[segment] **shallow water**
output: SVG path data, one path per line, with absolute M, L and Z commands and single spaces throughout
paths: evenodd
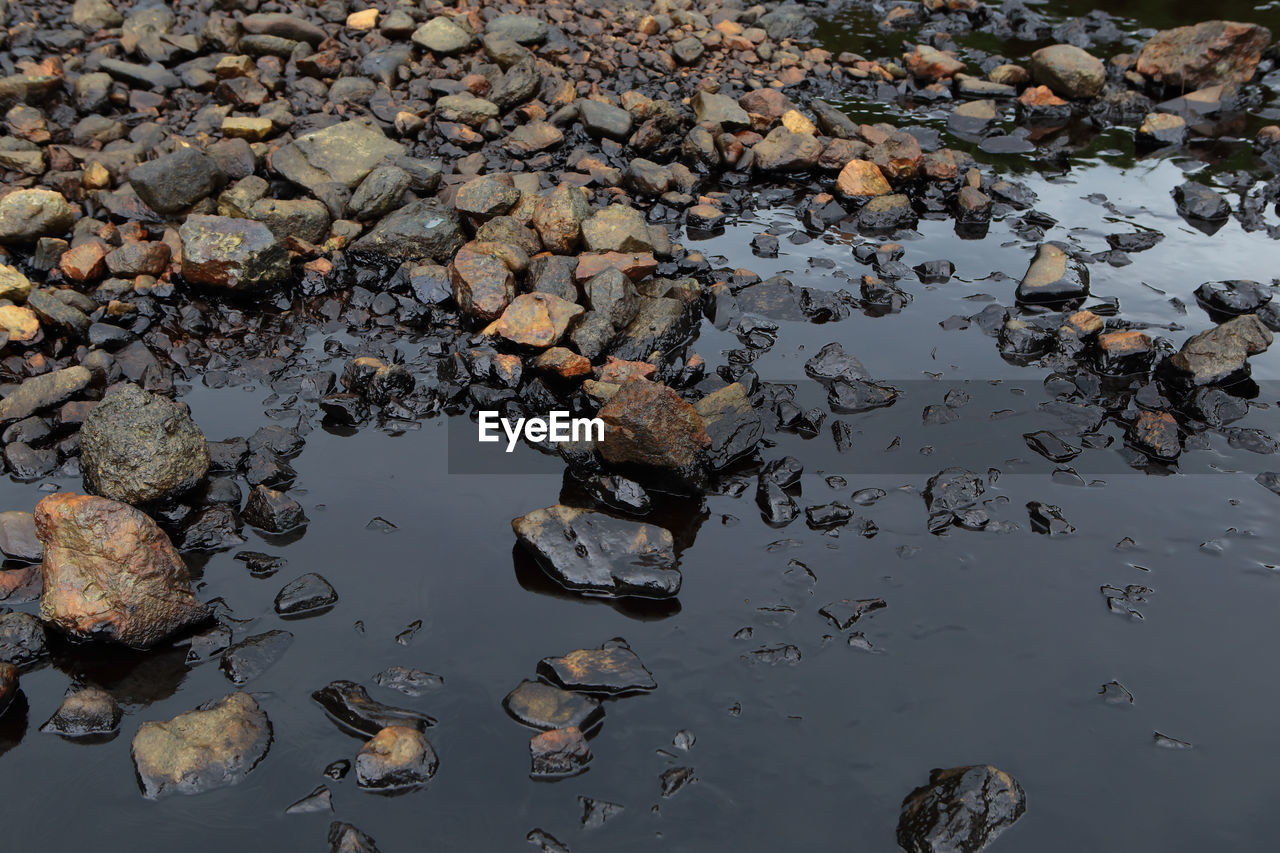
M 754 476 L 743 493 L 672 505 L 663 516 L 682 544 L 679 607 L 616 606 L 559 593 L 514 550 L 509 519 L 560 499 L 560 474 L 449 474 L 450 442 L 460 434 L 438 417 L 398 436 L 370 429 L 348 437 L 314 427 L 294 467 L 310 524 L 301 537 L 262 537 L 246 527 L 247 548 L 285 556 L 289 564 L 270 579 L 253 578 L 230 551 L 195 560 L 202 599 L 223 599 L 245 634 L 286 627 L 297 639 L 278 664 L 249 685 L 272 720 L 276 737 L 266 761 L 237 786 L 194 797 L 144 801 L 134 781 L 128 743 L 140 720 L 166 719 L 232 689 L 214 662 L 187 669 L 181 648 L 126 657 L 59 650 L 52 665 L 23 674 L 27 730 L 14 713 L 0 727 L 0 795 L 9 839 L 40 837 L 42 850 L 322 849 L 330 814 L 286 816 L 283 809 L 323 782 L 333 790 L 336 815 L 374 836 L 382 850 L 524 850 L 526 832 L 539 827 L 575 850 L 806 850 L 845 847 L 891 852 L 901 798 L 937 767 L 989 762 L 1013 774 L 1028 792 L 1028 813 L 995 848 L 1038 851 L 1264 849 L 1280 829 L 1268 757 L 1280 744 L 1273 718 L 1280 688 L 1267 674 L 1270 651 L 1280 645 L 1280 543 L 1273 522 L 1280 500 L 1253 481 L 1277 459 L 1230 447 L 1220 434 L 1182 457 L 1175 472 L 1134 470 L 1114 445 L 1083 452 L 1066 475 L 1025 447 L 1021 435 L 1054 423 L 1039 411 L 1046 369 L 1008 364 L 977 326 L 946 332 L 938 323 L 1011 298 L 1036 244 L 1013 232 L 1011 215 L 980 241 L 960 239 L 950 222 L 923 222 L 901 261 L 953 260 L 957 275 L 945 286 L 900 282 L 915 298 L 900 314 L 817 325 L 779 319 L 779 342 L 754 364 L 762 379 L 798 384 L 797 399 L 819 406 L 824 396 L 801 366 L 823 343 L 837 341 L 905 395 L 894 407 L 844 418 L 861 431 L 852 454 L 837 454 L 827 426 L 815 438 L 779 433 L 765 459 L 793 454 L 806 464 L 801 506 L 826 503 L 875 486 L 888 494 L 859 513 L 879 526 L 874 538 L 763 524 L 754 503 Z M 1134 160 L 1128 134 L 1117 129 L 1072 154 L 1069 171 L 1040 172 L 1033 158 L 1002 159 L 1060 224 L 1044 235 L 1103 252 L 1106 234 L 1153 227 L 1167 238 L 1123 268 L 1091 264 L 1093 298 L 1118 298 L 1122 316 L 1174 344 L 1212 324 L 1191 293 L 1206 279 L 1271 279 L 1280 263 L 1280 245 L 1231 221 L 1210 237 L 1177 218 L 1169 192 L 1190 170 L 1239 168 L 1178 153 Z M 609 702 L 587 774 L 552 784 L 528 779 L 528 731 L 507 717 L 499 702 L 543 658 L 624 636 L 659 681 L 655 693 Z M 361 744 L 328 721 L 309 693 L 336 678 L 366 682 L 377 699 L 430 712 L 442 769 L 426 790 L 388 799 L 322 776 L 329 762 L 352 758 Z M 799 244 L 784 237 L 778 259 L 753 258 L 746 246 L 767 225 L 801 228 L 788 204 L 744 213 L 721 235 L 689 244 L 766 277 L 784 272 L 796 285 L 854 289 L 863 271 L 838 229 Z M 959 453 L 973 469 L 1001 472 L 986 494 L 994 519 L 1017 522 L 1011 533 L 928 532 L 921 488 Z M 36 731 L 66 690 L 71 675 L 111 688 L 126 707 L 122 733 L 108 745 L 79 745 Z M 250 434 L 267 419 L 269 388 L 196 386 L 181 395 L 210 439 Z M 311 570 L 327 577 L 342 598 L 329 614 L 285 622 L 271 604 L 284 582 Z M 1278 432 L 1280 347 L 1251 361 L 1262 390 L 1252 414 L 1232 426 Z M 372 685 L 372 675 L 395 664 L 441 674 L 445 685 L 414 699 Z M 889 605 L 841 632 L 817 613 L 829 601 L 880 597 Z M 1200 11 L 1191 4 L 1130 3 L 1115 8 L 1149 26 L 1186 22 Z M 1027 502 L 1056 504 L 1077 532 L 1052 539 L 1031 530 Z M 974 396 L 954 423 L 923 425 L 920 412 L 958 386 Z M 740 343 L 707 320 L 696 348 L 714 368 Z M 580 795 L 626 807 L 600 829 L 582 829 Z M 1150 587 L 1134 614 L 1111 612 L 1101 588 Z M 0 481 L 2 508 L 29 509 L 45 487 Z M 672 767 L 693 767 L 697 782 L 664 799 L 658 776 Z M 850 37 L 827 30 L 832 49 L 855 43 L 875 19 L 848 13 Z M 1133 704 L 1109 704 L 1098 691 L 1114 679 L 1134 694 Z M 316 331 L 306 360 L 340 370 L 321 350 L 329 331 Z M 1189 751 L 1158 747 L 1155 732 L 1195 744 Z M 1272 4 L 1234 14 L 1263 22 L 1278 15 Z M 884 105 L 853 103 L 851 115 L 885 115 Z M 672 745 L 682 729 L 697 737 L 687 752 Z M 422 627 L 404 644 L 396 637 L 420 619 Z

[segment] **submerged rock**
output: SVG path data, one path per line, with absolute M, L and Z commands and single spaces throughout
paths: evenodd
M 187 412 L 168 399 L 145 391 L 130 382 L 120 387 L 91 409 L 85 418 L 80 430 L 81 466 L 86 491 L 126 503 L 137 504 L 185 493 L 204 478 L 210 462 L 206 438 Z
M 221 658 L 220 668 L 231 682 L 237 685 L 242 685 L 259 676 L 277 662 L 292 645 L 293 636 L 290 632 L 276 629 L 250 636 L 226 649 Z
M 272 533 L 283 533 L 294 529 L 308 522 L 305 512 L 299 503 L 282 491 L 269 488 L 264 485 L 256 485 L 250 495 L 242 513 L 244 520 L 253 526 Z
M 277 595 L 274 602 L 275 611 L 280 614 L 292 616 L 327 609 L 338 601 L 337 592 L 327 580 L 318 574 L 307 573 L 286 584 Z
M 530 551 L 549 575 L 568 589 L 595 594 L 663 598 L 675 596 L 680 590 L 681 575 L 676 565 L 672 535 L 669 531 L 651 524 L 614 518 L 603 513 L 559 505 L 531 512 L 513 520 L 512 527 L 520 544 Z
M 44 657 L 47 653 L 45 633 L 39 621 L 30 614 L 18 611 L 0 614 L 0 662 L 23 666 L 34 662 Z
M 312 693 L 312 698 L 321 705 L 334 721 L 350 732 L 367 736 L 374 736 L 382 729 L 394 726 L 424 729 L 434 725 L 436 720 L 424 713 L 390 706 L 370 698 L 365 688 L 355 682 L 341 680 L 335 681 Z
M 266 714 L 248 694 L 238 692 L 210 702 L 165 722 L 143 722 L 132 741 L 131 753 L 139 780 L 146 798 L 157 799 L 174 793 L 196 794 L 238 783 L 266 756 L 272 740 L 271 724 Z
M 545 730 L 573 727 L 586 731 L 593 729 L 603 720 L 604 712 L 600 700 L 568 691 L 545 683 L 524 680 L 505 697 L 502 704 L 507 713 L 524 725 Z
M 362 747 L 355 761 L 357 783 L 360 788 L 384 791 L 410 788 L 426 783 L 434 776 L 438 766 L 438 758 L 430 742 L 417 728 L 402 726 L 390 726 L 382 729 Z
M 379 853 L 375 840 L 351 824 L 339 821 L 335 821 L 330 824 L 327 840 L 329 845 L 329 853 Z
M 643 665 L 637 655 L 624 645 L 611 644 L 598 649 L 580 649 L 561 657 L 544 658 L 538 665 L 538 674 L 568 690 L 614 695 L 653 690 L 657 685 L 652 675 Z
M 983 849 L 1016 822 L 1026 810 L 1026 797 L 1020 784 L 1008 774 L 989 765 L 932 770 L 928 785 L 916 789 L 904 799 L 897 831 L 898 844 L 909 853 L 975 853 Z
M 174 632 L 206 620 L 209 610 L 193 596 L 186 566 L 164 533 L 150 517 L 128 505 L 100 497 L 62 493 L 47 496 L 37 504 L 34 515 L 36 530 L 45 548 L 42 569 L 45 590 L 41 603 L 41 618 L 73 636 L 84 639 L 107 639 L 146 649 Z
M 41 728 L 42 732 L 59 734 L 64 737 L 74 738 L 104 735 L 112 733 L 118 729 L 123 713 L 112 694 L 98 687 L 85 687 L 67 696 L 55 713 Z
M 19 676 L 17 667 L 10 663 L 0 663 L 0 717 L 2 717 L 8 709 L 17 693 L 19 684 Z
M 544 732 L 530 738 L 531 776 L 535 778 L 562 778 L 583 772 L 593 756 L 584 734 L 576 727 L 567 727 Z

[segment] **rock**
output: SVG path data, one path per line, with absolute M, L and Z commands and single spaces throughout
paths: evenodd
M 1173 415 L 1167 412 L 1142 411 L 1130 427 L 1127 436 L 1128 443 L 1141 452 L 1155 460 L 1163 462 L 1173 462 L 1181 453 L 1181 441 L 1177 422 Z
M 249 211 L 249 217 L 266 225 L 276 240 L 284 244 L 291 238 L 318 245 L 327 239 L 330 231 L 331 217 L 328 208 L 321 202 L 314 199 L 263 199 L 254 203 Z
M 900 183 L 912 180 L 917 176 L 923 164 L 924 156 L 918 140 L 906 131 L 894 131 L 888 137 L 871 148 L 865 157 L 879 168 L 885 178 L 892 183 Z
M 599 447 L 600 454 L 609 464 L 634 465 L 671 472 L 692 484 L 701 481 L 711 441 L 696 410 L 675 391 L 664 384 L 643 380 L 633 380 L 623 385 L 599 411 L 598 416 L 605 424 L 605 436 Z
M 974 506 L 985 491 L 984 482 L 978 474 L 960 467 L 949 467 L 930 478 L 923 493 L 928 511 L 932 514 L 937 512 L 962 510 Z
M 1089 276 L 1087 268 L 1083 264 L 1069 256 L 1063 249 L 1051 243 L 1045 243 L 1040 245 L 1016 291 L 1016 297 L 1019 301 L 1029 303 L 1061 303 L 1083 298 L 1089 294 Z
M 1101 92 L 1106 80 L 1106 71 L 1102 61 L 1081 48 L 1070 44 L 1058 44 L 1042 48 L 1032 53 L 1027 68 L 1037 82 L 1048 86 L 1055 94 L 1068 99 L 1092 98 Z
M 807 15 L 804 6 L 790 3 L 785 3 L 771 9 L 756 20 L 757 25 L 765 29 L 769 37 L 776 41 L 785 39 L 804 40 L 813 34 L 817 27 L 816 22 Z
M 2 717 L 8 709 L 17 693 L 19 684 L 19 675 L 17 667 L 8 663 L 0 663 L 0 717 Z
M 278 614 L 291 616 L 325 610 L 333 606 L 338 600 L 338 595 L 330 583 L 319 574 L 307 573 L 286 584 L 277 595 L 274 601 L 274 608 Z
M 492 35 L 512 40 L 518 44 L 527 46 L 540 44 L 548 40 L 549 28 L 547 23 L 530 15 L 505 14 L 497 16 L 485 24 L 485 35 Z
M 245 32 L 256 35 L 267 35 L 300 42 L 306 42 L 316 48 L 328 35 L 322 27 L 301 17 L 282 13 L 254 13 L 241 18 L 240 23 Z
M 617 269 L 607 269 L 589 279 L 582 286 L 583 294 L 589 308 L 607 317 L 614 328 L 620 330 L 626 327 L 635 317 L 638 311 L 638 296 L 634 285 L 626 275 Z
M 915 226 L 917 216 L 908 196 L 898 193 L 894 194 L 874 197 L 860 210 L 857 219 L 859 228 L 872 232 L 887 232 L 898 228 Z
M 491 321 L 500 318 L 515 297 L 516 289 L 515 277 L 509 267 L 500 259 L 491 255 L 469 251 L 465 248 L 458 251 L 449 267 L 454 300 L 463 312 L 479 320 Z M 536 304 L 528 307 L 533 310 L 537 308 Z
M 548 195 L 538 199 L 533 212 L 533 224 L 546 248 L 556 254 L 569 254 L 577 248 L 582 238 L 582 224 L 591 213 L 585 193 L 580 187 L 562 183 Z
M 694 65 L 702 56 L 705 50 L 701 41 L 693 36 L 689 36 L 674 43 L 671 50 L 672 54 L 681 65 Z
M 338 183 L 353 191 L 381 162 L 405 155 L 404 145 L 387 138 L 372 120 L 357 120 L 343 122 L 304 134 L 273 152 L 270 159 L 271 167 L 280 175 L 320 197 L 325 184 Z
M 620 204 L 612 204 L 603 210 L 597 212 L 582 222 L 582 233 L 587 249 L 594 252 L 651 252 L 654 248 L 647 225 L 642 214 L 633 208 Z
M 504 145 L 510 153 L 519 156 L 526 156 L 556 147 L 564 141 L 564 134 L 556 127 L 544 121 L 535 120 L 519 126 L 506 137 Z
M 1143 372 L 1149 368 L 1154 351 L 1152 339 L 1144 333 L 1136 330 L 1121 330 L 1101 333 L 1097 339 L 1100 372 L 1116 375 L 1126 375 Z
M 516 721 L 533 728 L 547 730 L 574 727 L 584 731 L 590 731 L 602 721 L 604 713 L 600 700 L 568 691 L 545 683 L 524 680 L 503 699 L 503 707 Z
M 328 839 L 330 853 L 380 853 L 373 838 L 362 832 L 351 824 L 339 821 L 334 821 L 329 825 Z
M 891 194 L 892 189 L 880 170 L 874 163 L 866 160 L 854 159 L 845 164 L 837 177 L 836 188 L 838 193 L 847 198 L 862 199 Z
M 16 511 L 0 512 L 0 551 L 7 560 L 31 563 L 39 563 L 43 557 L 43 546 L 36 533 L 33 514 L 28 512 Z
M 43 189 L 18 189 L 0 199 L 0 244 L 29 243 L 43 237 L 53 237 L 60 236 L 71 228 L 74 218 L 74 213 L 69 203 L 60 193 Z
M 351 252 L 367 255 L 380 260 L 400 262 L 429 259 L 438 263 L 447 264 L 464 242 L 459 218 L 454 210 L 434 199 L 423 199 L 404 206 L 386 216 L 370 231 L 351 245 Z
M 1150 146 L 1180 145 L 1185 141 L 1187 134 L 1186 121 L 1180 116 L 1168 113 L 1150 113 L 1143 120 L 1135 134 L 1135 140 L 1140 144 Z
M 438 759 L 432 746 L 423 733 L 416 728 L 401 726 L 389 726 L 381 730 L 360 749 L 355 762 L 357 785 L 361 788 L 383 791 L 400 790 L 426 784 L 435 774 L 438 767 Z
M 918 79 L 937 80 L 952 77 L 965 69 L 965 64 L 950 53 L 944 52 L 928 45 L 921 44 L 915 46 L 911 53 L 904 55 L 904 63 L 908 71 Z
M 1159 32 L 1146 42 L 1138 54 L 1135 66 L 1137 72 L 1170 89 L 1188 91 L 1219 83 L 1244 83 L 1251 79 L 1272 37 L 1270 30 L 1254 24 L 1214 20 Z
M 433 53 L 447 56 L 462 52 L 473 44 L 475 36 L 445 16 L 437 16 L 421 26 L 413 33 L 411 38 L 414 43 Z
M 72 7 L 71 20 L 73 25 L 88 33 L 92 33 L 100 30 L 118 27 L 123 23 L 124 17 L 106 0 L 76 0 Z
M 577 727 L 568 727 L 544 732 L 530 738 L 531 776 L 535 778 L 563 778 L 583 772 L 593 756 L 585 737 Z
M 408 172 L 398 166 L 386 165 L 374 168 L 359 185 L 348 204 L 350 215 L 359 221 L 366 222 L 381 218 L 400 207 L 405 194 L 411 188 L 412 180 Z
M 64 737 L 76 738 L 111 734 L 118 730 L 123 713 L 113 696 L 103 689 L 91 686 L 80 689 L 66 697 L 53 716 L 40 728 L 42 732 L 59 734 Z
M 45 657 L 47 653 L 45 633 L 39 621 L 30 614 L 22 612 L 7 612 L 0 616 L 0 662 L 21 666 L 25 666 Z
M 676 564 L 672 534 L 654 525 L 614 518 L 603 513 L 556 505 L 513 519 L 512 527 L 520 544 L 534 556 L 545 571 L 560 584 L 571 590 L 601 595 L 664 598 L 675 596 L 680 590 L 681 576 Z
M 145 391 L 128 382 L 109 394 L 86 415 L 80 431 L 81 466 L 86 492 L 126 503 L 141 504 L 187 492 L 204 478 L 210 462 L 205 436 L 186 411 L 168 399 Z
M 700 90 L 691 98 L 690 105 L 694 111 L 696 120 L 701 123 L 707 122 L 719 125 L 724 130 L 731 131 L 751 128 L 751 121 L 747 109 L 739 102 L 725 95 Z M 781 118 L 783 110 L 777 113 L 777 118 Z M 749 99 L 750 95 L 744 95 L 743 100 Z M 753 105 L 756 101 L 749 101 Z
M 585 312 L 582 307 L 550 294 L 540 293 L 518 295 L 507 307 L 499 319 L 485 328 L 484 334 L 499 336 L 517 345 L 541 349 L 552 346 L 560 340 L 568 329 Z
M 252 635 L 226 649 L 221 657 L 220 668 L 229 680 L 236 685 L 242 685 L 258 677 L 265 672 L 281 658 L 291 646 L 294 638 L 292 633 L 278 629 Z
M 624 645 L 617 645 L 618 641 L 599 649 L 581 649 L 560 657 L 545 657 L 538 665 L 539 675 L 568 690 L 614 696 L 655 689 L 657 685 L 652 676 L 632 650 Z
M 779 127 L 774 129 L 760 142 L 753 147 L 756 168 L 765 171 L 793 172 L 809 169 L 816 165 L 822 152 L 822 145 L 812 134 L 793 132 L 785 127 Z
M 32 288 L 31 282 L 20 270 L 8 265 L 0 264 L 0 298 L 19 304 L 24 303 Z
M 182 276 L 189 282 L 240 291 L 251 292 L 271 287 L 287 280 L 291 273 L 288 253 L 265 224 L 222 216 L 190 215 L 179 230 L 182 246 Z
M 308 520 L 300 504 L 282 491 L 278 491 L 263 485 L 256 485 L 252 491 L 242 513 L 243 520 L 253 526 L 271 533 L 280 533 L 287 532 L 307 523 Z
M 1175 188 L 1173 192 L 1179 215 L 1188 219 L 1211 223 L 1218 223 L 1226 221 L 1230 214 L 1230 205 L 1224 197 L 1210 188 L 1194 181 L 1187 181 Z
M 214 159 L 193 148 L 185 147 L 134 167 L 129 174 L 129 182 L 140 199 L 157 213 L 170 214 L 187 209 L 200 200 L 218 194 L 227 183 L 227 177 Z
M 594 136 L 607 138 L 619 141 L 626 141 L 631 133 L 633 120 L 630 113 L 619 107 L 599 101 L 588 99 L 579 99 L 577 103 L 578 115 L 584 127 Z
M 1177 353 L 1167 359 L 1170 365 L 1196 386 L 1228 383 L 1247 375 L 1247 357 L 1266 351 L 1273 339 L 1271 331 L 1253 314 L 1245 314 L 1227 321 L 1212 329 L 1199 333 L 1185 342 Z
M 989 765 L 932 770 L 928 785 L 916 789 L 904 799 L 897 830 L 898 844 L 909 853 L 975 853 L 983 849 L 1016 822 L 1026 810 L 1026 797 L 1020 784 L 1008 774 Z
M 37 412 L 63 403 L 86 388 L 93 377 L 87 368 L 77 365 L 28 378 L 0 402 L 0 423 L 5 425 L 25 418 Z
M 352 681 L 335 681 L 312 693 L 312 697 L 338 725 L 350 732 L 368 737 L 375 736 L 381 730 L 388 727 L 405 727 L 425 729 L 434 725 L 436 721 L 428 715 L 416 711 L 389 706 L 370 698 L 365 688 Z
M 165 722 L 143 722 L 132 741 L 131 754 L 145 797 L 156 799 L 175 793 L 196 794 L 238 783 L 266 756 L 272 740 L 271 724 L 266 714 L 248 694 L 238 692 L 210 702 Z
M 7 341 L 16 343 L 32 341 L 40 334 L 40 322 L 36 314 L 30 308 L 14 305 L 0 305 L 0 330 L 7 334 Z
M 95 496 L 60 493 L 47 496 L 37 504 L 34 515 L 37 534 L 45 547 L 42 568 L 44 587 L 40 613 L 43 620 L 80 639 L 108 639 L 138 648 L 147 648 L 175 632 L 207 619 L 209 610 L 192 595 L 188 570 L 168 539 L 150 517 L 126 504 Z
M 78 337 L 83 337 L 91 324 L 90 318 L 83 312 L 60 297 L 70 291 L 57 291 L 38 289 L 31 292 L 27 299 L 27 305 L 43 323 L 54 328 L 68 332 Z
M 1272 295 L 1270 289 L 1264 287 L 1257 282 L 1244 280 L 1221 281 L 1205 282 L 1195 290 L 1196 299 L 1211 311 L 1221 314 L 1238 315 L 1256 312 L 1271 301 Z
M 611 351 L 614 356 L 622 360 L 633 361 L 648 359 L 656 352 L 663 354 L 673 351 L 690 339 L 696 331 L 699 317 L 686 309 L 686 304 L 678 299 L 667 297 L 643 297 L 639 298 L 635 317 L 620 334 Z
M 695 409 L 702 420 L 711 443 L 708 453 L 708 462 L 714 470 L 724 469 L 735 460 L 753 453 L 756 449 L 765 432 L 765 425 L 758 412 L 754 410 L 743 386 L 735 382 L 705 396 L 694 403 Z

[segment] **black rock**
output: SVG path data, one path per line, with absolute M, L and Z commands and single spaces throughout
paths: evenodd
M 326 579 L 316 573 L 307 573 L 285 585 L 276 596 L 274 604 L 276 612 L 283 615 L 296 615 L 329 608 L 338 601 L 338 595 Z
M 1179 215 L 1189 220 L 1197 220 L 1208 223 L 1222 223 L 1230 216 L 1230 205 L 1224 197 L 1207 186 L 1192 181 L 1188 181 L 1175 188 L 1173 192 Z
M 435 725 L 435 719 L 426 714 L 417 711 L 390 706 L 372 699 L 364 687 L 351 681 L 335 681 L 312 693 L 312 697 L 339 726 L 355 734 L 371 737 L 387 726 L 404 726 L 422 730 Z
M 761 475 L 758 482 L 756 502 L 766 523 L 777 526 L 788 524 L 797 516 L 799 509 L 794 499 L 783 490 L 776 482 Z
M 364 833 L 354 826 L 348 823 L 340 821 L 335 821 L 330 824 L 328 835 L 329 853 L 380 853 L 373 838 Z
M 253 489 L 242 513 L 244 520 L 253 526 L 272 533 L 286 532 L 307 523 L 307 518 L 300 504 L 283 492 L 274 490 L 259 484 Z
M 1232 316 L 1242 314 L 1254 313 L 1271 301 L 1272 291 L 1256 282 L 1245 280 L 1208 281 L 1195 289 L 1196 298 L 1210 311 Z
M 599 725 L 605 715 L 599 699 L 581 695 L 545 683 L 524 680 L 503 699 L 503 707 L 516 721 L 533 728 L 548 730 L 573 726 L 585 731 L 589 731 Z
M 38 660 L 47 654 L 44 629 L 38 619 L 28 613 L 18 612 L 0 613 L 0 662 L 23 666 Z
M 220 667 L 229 680 L 236 684 L 241 685 L 259 676 L 269 668 L 286 652 L 293 642 L 293 634 L 283 630 L 273 630 L 251 636 L 227 649 L 222 657 Z
M 940 511 L 953 511 L 967 508 L 975 504 L 985 491 L 985 485 L 981 476 L 971 471 L 958 467 L 949 467 L 930 478 L 923 493 L 928 511 L 932 513 Z
M 139 198 L 157 213 L 170 214 L 187 209 L 202 199 L 217 194 L 226 184 L 228 178 L 213 158 L 193 148 L 186 147 L 134 167 L 129 174 L 129 181 Z
M 898 844 L 909 853 L 977 853 L 1015 823 L 1026 810 L 1026 797 L 1019 783 L 1006 773 L 988 765 L 932 770 L 929 784 L 916 789 L 904 799 L 897 831 Z
M 834 381 L 841 380 L 849 383 L 858 380 L 870 381 L 870 374 L 859 360 L 846 352 L 840 343 L 834 342 L 825 345 L 805 363 L 805 373 L 818 381 Z
M 545 658 L 538 664 L 538 675 L 568 690 L 614 695 L 653 690 L 658 686 L 650 673 L 631 649 L 617 641 L 598 649 L 581 649 L 560 657 Z
M 85 687 L 67 696 L 55 713 L 41 728 L 42 732 L 59 734 L 64 737 L 75 738 L 110 734 L 118 729 L 123 713 L 113 696 L 105 690 L 95 687 Z

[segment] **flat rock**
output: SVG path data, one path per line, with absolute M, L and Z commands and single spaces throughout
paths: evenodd
M 350 732 L 372 737 L 384 728 L 392 726 L 410 727 L 424 729 L 433 726 L 436 721 L 428 715 L 417 711 L 390 706 L 372 699 L 363 686 L 351 681 L 335 681 L 311 693 L 312 697 L 338 725 Z
M 151 800 L 174 794 L 196 794 L 238 783 L 266 756 L 272 740 L 271 724 L 266 714 L 247 693 L 232 693 L 167 721 L 142 723 L 132 741 L 131 754 L 144 795 Z
M 41 728 L 41 732 L 52 733 L 71 738 L 90 737 L 110 734 L 118 730 L 123 713 L 113 696 L 103 689 L 91 686 L 80 689 L 67 696 L 54 714 Z
M 274 610 L 281 615 L 294 616 L 328 609 L 338 601 L 338 594 L 331 584 L 319 574 L 307 573 L 286 584 L 277 595 L 274 601 Z
M 546 730 L 575 727 L 589 732 L 603 720 L 604 712 L 599 699 L 564 690 L 546 683 L 524 680 L 503 699 L 503 707 L 516 721 L 533 728 Z
M 531 777 L 548 779 L 563 778 L 583 772 L 593 757 L 590 747 L 581 730 L 576 727 L 567 727 L 544 732 L 530 738 Z
M 681 575 L 677 567 L 672 536 L 669 531 L 651 524 L 613 518 L 603 513 L 555 504 L 514 519 L 512 527 L 520 544 L 532 554 L 547 573 L 560 584 L 571 590 L 601 595 L 664 598 L 675 596 L 680 590 Z
M 0 424 L 8 424 L 64 402 L 87 387 L 93 376 L 87 368 L 77 365 L 26 379 L 14 390 L 0 402 Z
M 228 648 L 222 655 L 220 667 L 228 679 L 236 685 L 242 685 L 260 676 L 280 659 L 293 643 L 293 634 L 287 631 L 275 629 L 250 636 Z
M 336 182 L 354 190 L 374 168 L 385 160 L 398 157 L 406 153 L 403 145 L 387 138 L 372 121 L 356 119 L 340 123 L 301 135 L 291 143 L 273 152 L 270 165 L 280 175 L 316 194 L 325 184 Z
M 932 770 L 928 785 L 918 788 L 904 799 L 897 830 L 898 844 L 909 853 L 975 853 L 983 849 L 1016 822 L 1026 810 L 1026 797 L 1020 784 L 1008 774 L 989 765 Z
M 622 645 L 608 645 L 598 649 L 581 649 L 560 657 L 545 657 L 538 665 L 538 674 L 568 690 L 614 695 L 653 690 L 657 685 L 652 676 L 634 652 Z
M 1040 245 L 1017 289 L 1016 297 L 1019 301 L 1029 303 L 1061 303 L 1086 297 L 1089 292 L 1089 277 L 1087 268 L 1080 262 L 1072 258 L 1062 249 L 1050 242 Z
M 42 237 L 57 237 L 69 230 L 74 220 L 73 210 L 65 198 L 58 192 L 42 189 L 19 189 L 0 198 L 0 244 L 25 243 L 32 242 Z

